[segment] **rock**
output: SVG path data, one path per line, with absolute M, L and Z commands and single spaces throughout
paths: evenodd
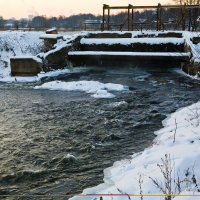
M 58 163 L 57 167 L 65 167 L 70 164 L 76 163 L 78 160 L 75 156 L 71 154 L 68 154 L 62 158 Z
M 195 76 L 197 75 L 198 77 L 200 74 L 200 64 L 198 63 L 194 64 L 196 63 L 191 64 L 193 63 L 188 63 L 190 64 L 185 64 L 182 68 L 182 70 L 186 73 L 190 75 Z
M 193 43 L 193 44 L 197 44 L 200 43 L 200 37 L 195 37 L 191 38 L 191 39 Z
M 114 141 L 122 139 L 118 136 L 114 134 L 111 134 L 109 135 L 104 138 L 103 138 L 101 142 Z
M 84 153 L 88 153 L 95 149 L 95 146 L 92 145 L 88 143 L 84 144 L 83 143 L 80 147 L 80 152 Z
M 54 45 L 58 42 L 59 39 L 63 39 L 63 36 L 57 35 L 59 34 L 55 34 L 49 33 L 51 34 L 45 34 L 41 36 L 40 35 L 40 39 L 43 39 L 44 40 L 44 44 L 45 52 L 49 51 L 49 50 L 53 49 Z
M 54 69 L 62 69 L 67 66 L 69 61 L 68 60 L 68 54 L 69 48 L 70 47 L 66 46 L 62 48 L 58 49 L 60 50 L 55 50 L 57 49 L 48 52 L 44 59 L 44 70 L 47 71 Z
M 125 101 L 121 101 L 119 102 L 114 102 L 109 104 L 105 104 L 104 107 L 105 110 L 110 111 L 126 110 L 128 107 L 128 103 Z

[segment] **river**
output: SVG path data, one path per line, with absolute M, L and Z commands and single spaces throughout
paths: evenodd
M 177 72 L 177 68 L 165 68 L 163 64 L 162 69 L 155 67 L 151 67 L 123 66 L 123 68 L 115 68 L 111 67 L 103 68 L 94 68 L 88 73 L 80 73 L 76 76 L 61 76 L 57 78 L 64 81 L 73 80 L 95 80 L 106 83 L 108 82 L 121 84 L 129 86 L 130 90 L 122 92 L 115 92 L 116 97 L 113 99 L 95 99 L 84 93 L 42 90 L 35 90 L 33 87 L 39 83 L 20 83 L 16 84 L 0 83 L 0 89 L 0 195 L 0 199 L 18 199 L 22 200 L 35 199 L 66 199 L 82 192 L 83 189 L 97 185 L 103 182 L 103 170 L 108 167 L 112 166 L 114 162 L 123 159 L 128 159 L 133 153 L 141 151 L 150 146 L 155 137 L 154 132 L 162 127 L 162 121 L 169 114 L 180 108 L 192 104 L 200 99 L 199 87 L 200 89 L 200 84 L 198 80 L 193 80 Z

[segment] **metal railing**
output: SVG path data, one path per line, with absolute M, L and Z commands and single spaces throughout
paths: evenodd
M 127 6 L 111 6 L 104 4 L 103 7 L 102 25 L 101 28 L 102 31 L 107 30 L 109 31 L 113 25 L 115 24 L 111 23 L 111 10 L 123 10 L 127 11 L 127 18 L 121 23 L 120 30 L 126 25 L 128 31 L 138 30 L 139 29 L 135 26 L 138 25 L 140 26 L 140 29 L 144 27 L 144 23 L 140 23 L 134 18 L 134 14 L 135 10 L 146 10 L 144 9 L 152 10 L 156 10 L 155 15 L 155 19 L 150 22 L 149 22 L 145 24 L 152 25 L 156 25 L 154 26 L 157 31 L 164 30 L 169 26 L 169 23 L 165 20 L 163 16 L 163 12 L 168 9 L 178 9 L 180 10 L 180 14 L 178 18 L 178 19 L 174 25 L 174 29 L 177 30 L 186 30 L 188 27 L 188 30 L 192 29 L 196 29 L 196 27 L 198 23 L 195 23 L 195 28 L 192 24 L 192 20 L 195 21 L 191 18 L 193 17 L 191 14 L 193 9 L 200 9 L 200 5 L 185 5 L 187 4 L 181 5 L 163 5 L 159 4 L 155 6 L 134 6 L 130 4 Z

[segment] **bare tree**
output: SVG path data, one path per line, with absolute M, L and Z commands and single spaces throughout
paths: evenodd
M 166 195 L 165 200 L 171 200 L 172 198 L 173 191 L 172 190 L 172 182 L 173 184 L 172 176 L 173 166 L 171 162 L 172 162 L 170 157 L 171 156 L 167 154 L 166 153 L 164 158 L 161 158 L 162 162 L 162 164 L 158 164 L 157 166 L 158 166 L 164 178 L 164 184 L 160 181 L 151 177 L 149 177 L 152 181 L 155 186 L 161 191 L 162 191 L 162 193 Z
M 3 28 L 4 27 L 4 23 L 5 23 L 3 18 L 4 17 L 0 16 L 0 28 Z
M 199 8 L 189 8 L 188 11 L 188 30 L 190 31 L 192 27 L 192 31 L 195 31 L 197 28 L 198 24 L 197 19 L 199 15 Z M 198 5 L 200 4 L 200 0 L 172 0 L 176 3 L 182 5 Z
M 200 0 L 172 0 L 176 3 L 182 5 L 186 4 L 187 5 L 199 5 L 200 4 Z

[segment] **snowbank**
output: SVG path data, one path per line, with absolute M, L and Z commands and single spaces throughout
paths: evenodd
M 1 32 L 0 33 L 0 51 L 1 53 L 0 60 L 5 60 L 3 61 L 9 62 L 10 57 L 19 56 L 28 56 L 37 55 L 41 50 L 43 46 L 43 42 L 39 38 L 42 32 L 32 32 L 12 31 L 3 31 Z
M 37 55 L 41 52 L 43 51 L 43 40 L 39 39 L 42 34 L 44 34 L 44 32 L 33 32 L 13 31 L 0 31 L 0 82 L 36 82 L 40 80 L 41 78 L 51 76 L 56 76 L 63 73 L 66 73 L 70 70 L 59 70 L 52 72 L 38 74 L 38 76 L 28 77 L 11 77 L 10 58 L 32 58 L 37 59 L 37 61 L 41 62 L 41 60 L 40 59 L 35 57 L 35 55 Z M 56 46 L 58 49 L 68 45 L 67 43 L 73 38 L 77 36 L 77 33 L 63 33 L 62 37 L 63 37 L 65 41 L 60 41 Z M 44 53 L 40 53 L 42 58 Z
M 70 33 L 72 32 L 68 32 L 62 35 L 63 34 L 58 34 L 61 36 L 62 36 L 63 39 L 62 40 L 58 40 L 58 41 L 54 46 L 55 48 L 45 53 L 40 53 L 39 55 L 45 59 L 47 57 L 48 57 L 49 54 L 54 53 L 64 48 L 67 48 L 71 46 L 71 42 L 75 40 L 78 36 L 84 36 L 88 34 L 88 32 L 77 32 L 79 33 L 74 32 Z
M 15 60 L 22 59 L 20 60 L 26 59 L 24 60 L 28 59 L 31 59 L 39 63 L 42 63 L 42 60 L 36 56 L 34 56 L 30 55 L 32 56 L 22 55 L 20 56 L 10 57 L 10 59 Z
M 40 39 L 63 39 L 63 37 L 61 35 L 57 34 L 44 34 L 40 36 Z
M 128 90 L 128 88 L 129 87 L 118 84 L 106 83 L 108 84 L 101 83 L 97 81 L 77 81 L 69 82 L 55 81 L 51 81 L 53 82 L 44 83 L 44 84 L 40 86 L 36 86 L 35 89 L 46 89 L 53 90 L 72 91 L 78 91 L 85 92 L 93 95 L 90 95 L 95 98 L 113 98 L 116 96 L 109 92 L 112 91 L 121 91 Z
M 10 76 L 11 69 L 10 68 L 10 58 L 13 57 L 30 57 L 37 54 L 42 51 L 43 46 L 43 42 L 39 38 L 42 32 L 33 32 L 13 31 L 1 31 L 0 34 L 0 81 L 4 81 L 8 80 L 9 83 L 11 79 L 15 80 L 15 78 L 11 77 Z M 23 81 L 27 82 L 33 82 L 32 76 L 29 80 L 26 76 L 25 80 L 23 77 Z
M 157 137 L 151 147 L 138 154 L 134 154 L 130 160 L 125 160 L 115 163 L 113 167 L 109 168 L 104 171 L 105 174 L 104 183 L 94 188 L 84 190 L 83 194 L 141 194 L 139 193 L 148 194 L 163 194 L 162 190 L 166 189 L 165 185 L 166 179 L 161 171 L 166 172 L 166 167 L 170 168 L 171 189 L 173 194 L 178 194 L 181 192 L 182 195 L 200 195 L 198 192 L 200 188 L 200 173 L 199 169 L 200 163 L 200 102 L 190 106 L 179 110 L 163 121 L 164 128 L 156 132 Z M 111 197 L 109 196 L 104 196 L 102 200 L 110 200 L 111 198 L 115 200 L 128 199 L 128 197 L 116 196 Z M 165 198 L 160 196 L 151 197 L 145 196 L 143 200 L 160 200 Z M 82 197 L 72 197 L 71 200 L 83 199 L 85 200 L 94 199 L 94 196 Z M 177 197 L 174 200 L 190 200 L 192 196 Z M 130 196 L 130 199 L 139 200 L 141 196 L 136 197 Z M 157 182 L 158 186 L 154 183 Z
M 40 81 L 42 78 L 49 77 L 56 77 L 56 76 L 68 73 L 72 73 L 72 71 L 68 69 L 65 69 L 61 70 L 57 70 L 44 73 L 44 72 L 39 73 L 37 76 L 22 77 L 18 76 L 13 77 L 9 75 L 9 72 L 7 72 L 7 74 L 1 77 L 0 78 L 0 82 L 4 82 L 11 83 L 16 82 L 21 83 L 25 82 L 24 83 L 28 82 L 26 83 L 36 82 Z M 4 72 L 6 72 L 5 69 Z M 77 71 L 79 70 L 78 68 Z M 74 72 L 76 71 L 75 69 Z

